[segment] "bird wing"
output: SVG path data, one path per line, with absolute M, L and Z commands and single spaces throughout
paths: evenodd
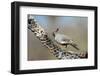
M 61 34 L 56 34 L 55 39 L 58 43 L 63 44 L 70 43 L 71 39 L 65 35 Z
M 65 42 L 70 42 L 70 39 L 62 38 L 62 41 Z

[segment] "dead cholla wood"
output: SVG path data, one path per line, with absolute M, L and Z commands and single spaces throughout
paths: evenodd
M 74 59 L 84 58 L 86 57 L 82 57 L 80 54 L 76 53 L 73 53 L 69 51 L 66 52 L 59 47 L 55 44 L 53 42 L 48 36 L 44 29 L 34 20 L 35 19 L 30 16 L 32 15 L 29 15 L 28 20 L 28 29 L 30 29 L 34 34 L 41 42 L 45 47 L 47 47 L 52 54 L 59 59 Z

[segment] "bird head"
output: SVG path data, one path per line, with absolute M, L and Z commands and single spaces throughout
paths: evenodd
M 52 35 L 55 37 L 55 33 L 53 31 Z
M 59 29 L 58 27 L 52 34 L 55 38 L 55 32 L 56 34 L 59 30 Z

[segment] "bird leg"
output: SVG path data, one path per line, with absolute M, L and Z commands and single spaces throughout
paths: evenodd
M 66 49 L 68 47 L 67 43 L 66 45 Z

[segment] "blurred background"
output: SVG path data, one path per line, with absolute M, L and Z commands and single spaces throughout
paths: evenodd
M 88 26 L 87 27 L 88 23 L 88 18 L 86 17 L 70 16 L 52 16 L 48 15 L 50 16 L 44 15 L 33 15 L 34 19 L 43 27 L 48 34 L 48 35 L 53 42 L 66 51 L 72 50 L 73 51 L 81 52 L 88 51 Z M 34 60 L 53 60 L 57 59 L 56 57 L 52 55 L 49 51 L 49 49 L 42 45 L 42 43 L 36 38 L 32 32 L 28 29 L 28 59 L 29 61 Z M 66 48 L 56 43 L 53 36 L 52 37 L 52 33 L 58 28 L 59 28 L 59 33 L 64 34 L 68 36 L 73 39 L 73 41 L 77 44 L 80 49 L 81 50 L 77 50 L 71 46 L 68 46 L 68 48 Z

